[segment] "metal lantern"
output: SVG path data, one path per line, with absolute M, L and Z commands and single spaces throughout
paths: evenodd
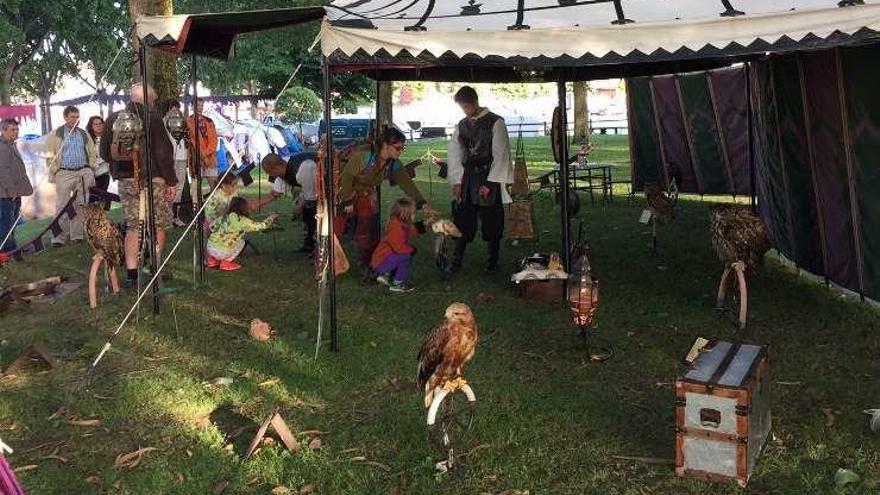
M 135 113 L 126 109 L 119 112 L 116 119 L 113 124 L 112 130 L 116 138 L 126 150 L 132 150 L 135 146 L 143 130 L 143 123 L 139 116 Z
M 590 361 L 603 361 L 611 357 L 614 352 L 605 348 L 595 348 L 596 352 L 590 352 L 589 331 L 592 325 L 594 317 L 598 308 L 599 298 L 599 283 L 592 272 L 591 264 L 588 257 L 589 247 L 586 242 L 582 242 L 575 251 L 576 258 L 572 265 L 568 282 L 567 298 L 573 323 L 580 328 L 585 347 Z
M 593 277 L 587 257 L 584 255 L 575 262 L 575 267 L 568 279 L 568 299 L 573 323 L 580 328 L 590 327 L 598 307 L 599 283 Z
M 176 108 L 170 109 L 165 119 L 165 125 L 168 132 L 174 139 L 178 141 L 184 138 L 187 133 L 186 123 L 184 118 L 180 111 Z

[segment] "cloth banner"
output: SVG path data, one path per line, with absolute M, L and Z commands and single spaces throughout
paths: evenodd
M 22 261 L 24 253 L 31 253 L 36 254 L 45 250 L 45 245 L 43 240 L 43 236 L 50 231 L 56 236 L 60 234 L 63 230 L 60 225 L 60 220 L 66 215 L 70 220 L 76 217 L 77 213 L 73 203 L 76 198 L 77 193 L 75 192 L 62 209 L 52 220 L 50 224 L 44 229 L 32 240 L 20 245 L 14 250 L 10 251 L 6 255 L 17 260 Z

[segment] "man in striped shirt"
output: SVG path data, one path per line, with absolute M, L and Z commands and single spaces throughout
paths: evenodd
M 79 127 L 79 111 L 76 107 L 68 106 L 64 110 L 65 125 L 58 128 L 48 137 L 47 144 L 50 152 L 49 165 L 50 176 L 56 185 L 56 216 L 63 209 L 70 199 L 75 193 L 74 207 L 86 205 L 89 189 L 95 185 L 94 170 L 97 153 L 95 143 L 87 133 Z M 61 232 L 52 238 L 53 247 L 63 245 L 68 239 L 77 242 L 84 240 L 84 224 L 82 214 L 70 219 L 65 215 L 60 220 Z

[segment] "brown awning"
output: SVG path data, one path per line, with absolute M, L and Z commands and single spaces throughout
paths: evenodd
M 235 38 L 238 34 L 282 28 L 303 23 L 322 19 L 326 13 L 323 7 L 301 7 L 283 9 L 220 13 L 194 14 L 167 16 L 140 16 L 136 22 L 137 35 L 142 41 L 150 46 L 167 50 L 180 54 L 194 54 L 227 60 L 231 55 Z

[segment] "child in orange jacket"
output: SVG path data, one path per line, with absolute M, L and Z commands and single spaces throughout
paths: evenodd
M 378 283 L 388 286 L 390 291 L 397 293 L 410 292 L 414 289 L 408 282 L 411 259 L 416 250 L 409 241 L 425 230 L 423 222 L 415 222 L 415 213 L 416 207 L 414 201 L 408 198 L 400 198 L 394 203 L 384 236 L 377 246 L 372 256 L 370 265 L 375 272 L 381 274 L 375 279 Z

